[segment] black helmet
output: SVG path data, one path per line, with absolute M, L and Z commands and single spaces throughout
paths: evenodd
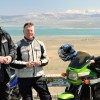
M 58 50 L 58 54 L 60 58 L 64 61 L 66 61 L 70 60 L 77 55 L 77 52 L 74 50 L 72 45 L 70 44 L 65 44 L 61 46 Z

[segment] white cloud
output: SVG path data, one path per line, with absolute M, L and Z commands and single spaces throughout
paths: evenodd
M 87 9 L 89 10 L 66 10 L 65 13 L 70 14 L 100 14 L 100 10 L 91 10 Z
M 53 12 L 37 13 L 32 12 L 28 14 L 24 15 L 14 16 L 0 16 L 0 22 L 1 26 L 2 24 L 6 25 L 5 24 L 10 26 L 13 25 L 22 25 L 26 22 L 30 22 L 30 21 L 34 23 L 38 26 L 40 25 L 45 26 L 43 25 L 47 26 L 66 27 L 100 27 L 100 10 L 67 10 L 64 12 L 56 12 L 58 13 Z M 93 24 L 90 24 L 91 23 Z

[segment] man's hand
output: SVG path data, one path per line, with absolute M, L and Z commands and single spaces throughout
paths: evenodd
M 6 62 L 6 58 L 4 56 L 0 56 L 0 62 L 1 64 L 5 62 Z
M 42 64 L 41 61 L 38 61 L 34 62 L 34 64 L 35 68 L 36 66 L 40 66 Z
M 33 67 L 40 66 L 41 65 L 41 61 L 31 61 L 27 62 L 26 66 L 29 67 Z
M 96 63 L 95 62 L 94 60 L 90 60 L 90 64 L 92 63 Z
M 6 56 L 6 60 L 5 64 L 10 64 L 12 60 L 12 57 L 10 56 Z
M 0 56 L 0 63 L 4 64 L 8 64 L 11 63 L 12 59 L 12 57 L 11 56 L 7 56 L 3 57 L 5 56 Z
M 28 61 L 30 62 L 27 62 L 26 66 L 29 67 L 33 67 L 34 65 L 33 61 Z

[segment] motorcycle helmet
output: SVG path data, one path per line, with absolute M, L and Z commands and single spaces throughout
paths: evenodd
M 66 61 L 70 60 L 77 55 L 77 52 L 74 50 L 72 45 L 70 44 L 65 44 L 61 46 L 58 50 L 58 54 L 60 58 L 64 61 Z

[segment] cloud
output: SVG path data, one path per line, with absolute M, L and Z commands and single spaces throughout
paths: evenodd
M 26 22 L 32 22 L 37 26 L 47 26 L 60 27 L 58 28 L 63 27 L 63 28 L 66 27 L 80 28 L 96 28 L 94 27 L 99 28 L 100 26 L 100 10 L 67 10 L 64 12 L 53 12 L 37 13 L 32 12 L 30 13 L 25 15 L 11 16 L 0 16 L 0 24 L 2 25 L 13 26 L 17 26 L 15 25 L 20 26 L 18 25 L 24 26 L 22 25 Z
M 65 12 L 69 14 L 87 14 L 85 15 L 89 14 L 87 15 L 94 14 L 100 14 L 100 10 L 66 10 Z

